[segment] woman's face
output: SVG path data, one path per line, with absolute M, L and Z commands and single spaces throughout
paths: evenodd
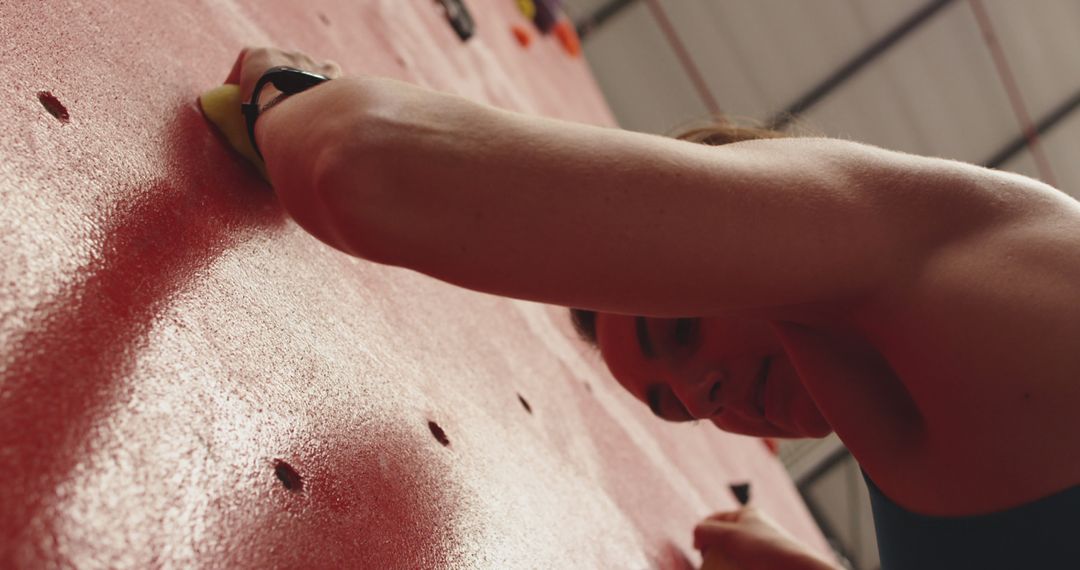
M 823 437 L 832 431 L 802 383 L 771 326 L 764 321 L 727 318 L 667 319 L 626 316 L 599 313 L 596 317 L 597 344 L 611 373 L 627 389 L 651 408 L 657 416 L 672 421 L 709 420 L 725 431 L 763 437 Z

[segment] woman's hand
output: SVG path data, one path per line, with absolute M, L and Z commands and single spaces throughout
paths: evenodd
M 702 551 L 705 561 L 702 570 L 833 570 L 837 567 L 820 558 L 779 526 L 766 515 L 754 507 L 745 507 L 737 511 L 714 514 L 699 524 L 694 531 L 694 547 Z
M 332 79 L 342 76 L 341 66 L 332 61 L 317 61 L 309 56 L 300 52 L 287 52 L 276 48 L 260 47 L 246 47 L 240 53 L 224 83 L 239 85 L 242 101 L 247 103 L 259 78 L 270 68 L 280 66 L 287 66 L 306 71 L 317 73 Z M 261 98 L 265 102 L 271 99 L 268 95 L 276 92 L 272 85 L 267 85 Z

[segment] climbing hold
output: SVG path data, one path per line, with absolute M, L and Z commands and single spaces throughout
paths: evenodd
M 206 118 L 233 149 L 252 164 L 263 178 L 268 180 L 263 160 L 256 154 L 247 133 L 247 128 L 240 110 L 241 97 L 238 85 L 226 84 L 210 90 L 200 95 L 199 100 L 200 109 Z
M 567 20 L 562 20 L 555 25 L 554 32 L 564 50 L 573 57 L 579 56 L 581 52 L 580 40 L 573 25 Z
M 538 29 L 545 35 L 551 32 L 559 20 L 562 12 L 561 8 L 562 4 L 562 0 L 535 0 L 535 7 L 536 11 L 533 20 Z
M 536 14 L 536 6 L 533 0 L 516 0 L 519 11 L 530 21 L 534 19 Z
M 443 7 L 448 21 L 459 37 L 462 41 L 466 41 L 474 35 L 475 31 L 475 23 L 470 13 L 464 4 L 463 0 L 439 0 Z
M 532 41 L 532 37 L 528 29 L 520 25 L 514 25 L 512 28 L 512 32 L 521 47 L 529 47 Z

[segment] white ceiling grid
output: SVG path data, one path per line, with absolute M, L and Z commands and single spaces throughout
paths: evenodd
M 594 74 L 614 114 L 624 128 L 652 133 L 666 133 L 680 123 L 707 115 L 708 111 L 696 93 L 692 82 L 683 70 L 676 56 L 644 3 L 639 1 L 590 34 L 583 43 L 583 48 Z
M 806 117 L 811 125 L 818 126 L 829 134 L 862 141 L 897 150 L 979 163 L 990 156 L 1020 131 L 1006 93 L 1002 88 L 990 54 L 981 41 L 981 33 L 966 3 L 955 2 L 948 7 L 810 110 Z
M 811 132 L 849 138 L 898 150 L 983 164 L 1023 132 L 1017 102 L 1034 124 L 1080 91 L 1080 0 L 959 0 L 955 0 L 829 93 L 801 117 Z M 930 2 L 923 0 L 638 0 L 586 36 L 584 50 L 616 116 L 625 128 L 667 134 L 681 124 L 708 116 L 707 106 L 652 12 L 661 9 L 689 54 L 710 94 L 726 114 L 764 120 L 783 110 L 841 66 Z M 1075 112 L 1038 139 L 1057 186 L 1075 196 L 1080 195 L 1080 114 Z M 1037 178 L 1041 172 L 1027 149 L 1002 166 Z M 567 0 L 568 11 L 579 19 L 608 3 L 603 0 Z M 987 36 L 976 13 L 980 1 L 993 34 Z M 1004 55 L 1005 70 L 994 59 L 990 43 L 996 41 Z M 1007 88 L 1008 73 L 1019 87 L 1011 101 Z

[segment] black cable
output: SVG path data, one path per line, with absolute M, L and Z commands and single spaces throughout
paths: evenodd
M 1049 113 L 1034 126 L 1035 134 L 1040 137 L 1074 112 L 1080 105 L 1080 91 L 1078 91 Z M 989 159 L 983 163 L 987 168 L 998 168 L 1028 146 L 1028 138 L 1025 133 L 1021 133 L 1002 148 Z
M 611 0 L 596 10 L 591 14 L 576 22 L 575 25 L 579 38 L 583 40 L 596 29 L 603 25 L 610 19 L 639 1 L 640 0 Z
M 773 116 L 767 123 L 771 129 L 779 130 L 784 128 L 797 116 L 803 113 L 883 54 L 902 39 L 928 21 L 943 8 L 951 4 L 954 0 L 932 0 L 875 42 L 868 46 L 781 112 Z

